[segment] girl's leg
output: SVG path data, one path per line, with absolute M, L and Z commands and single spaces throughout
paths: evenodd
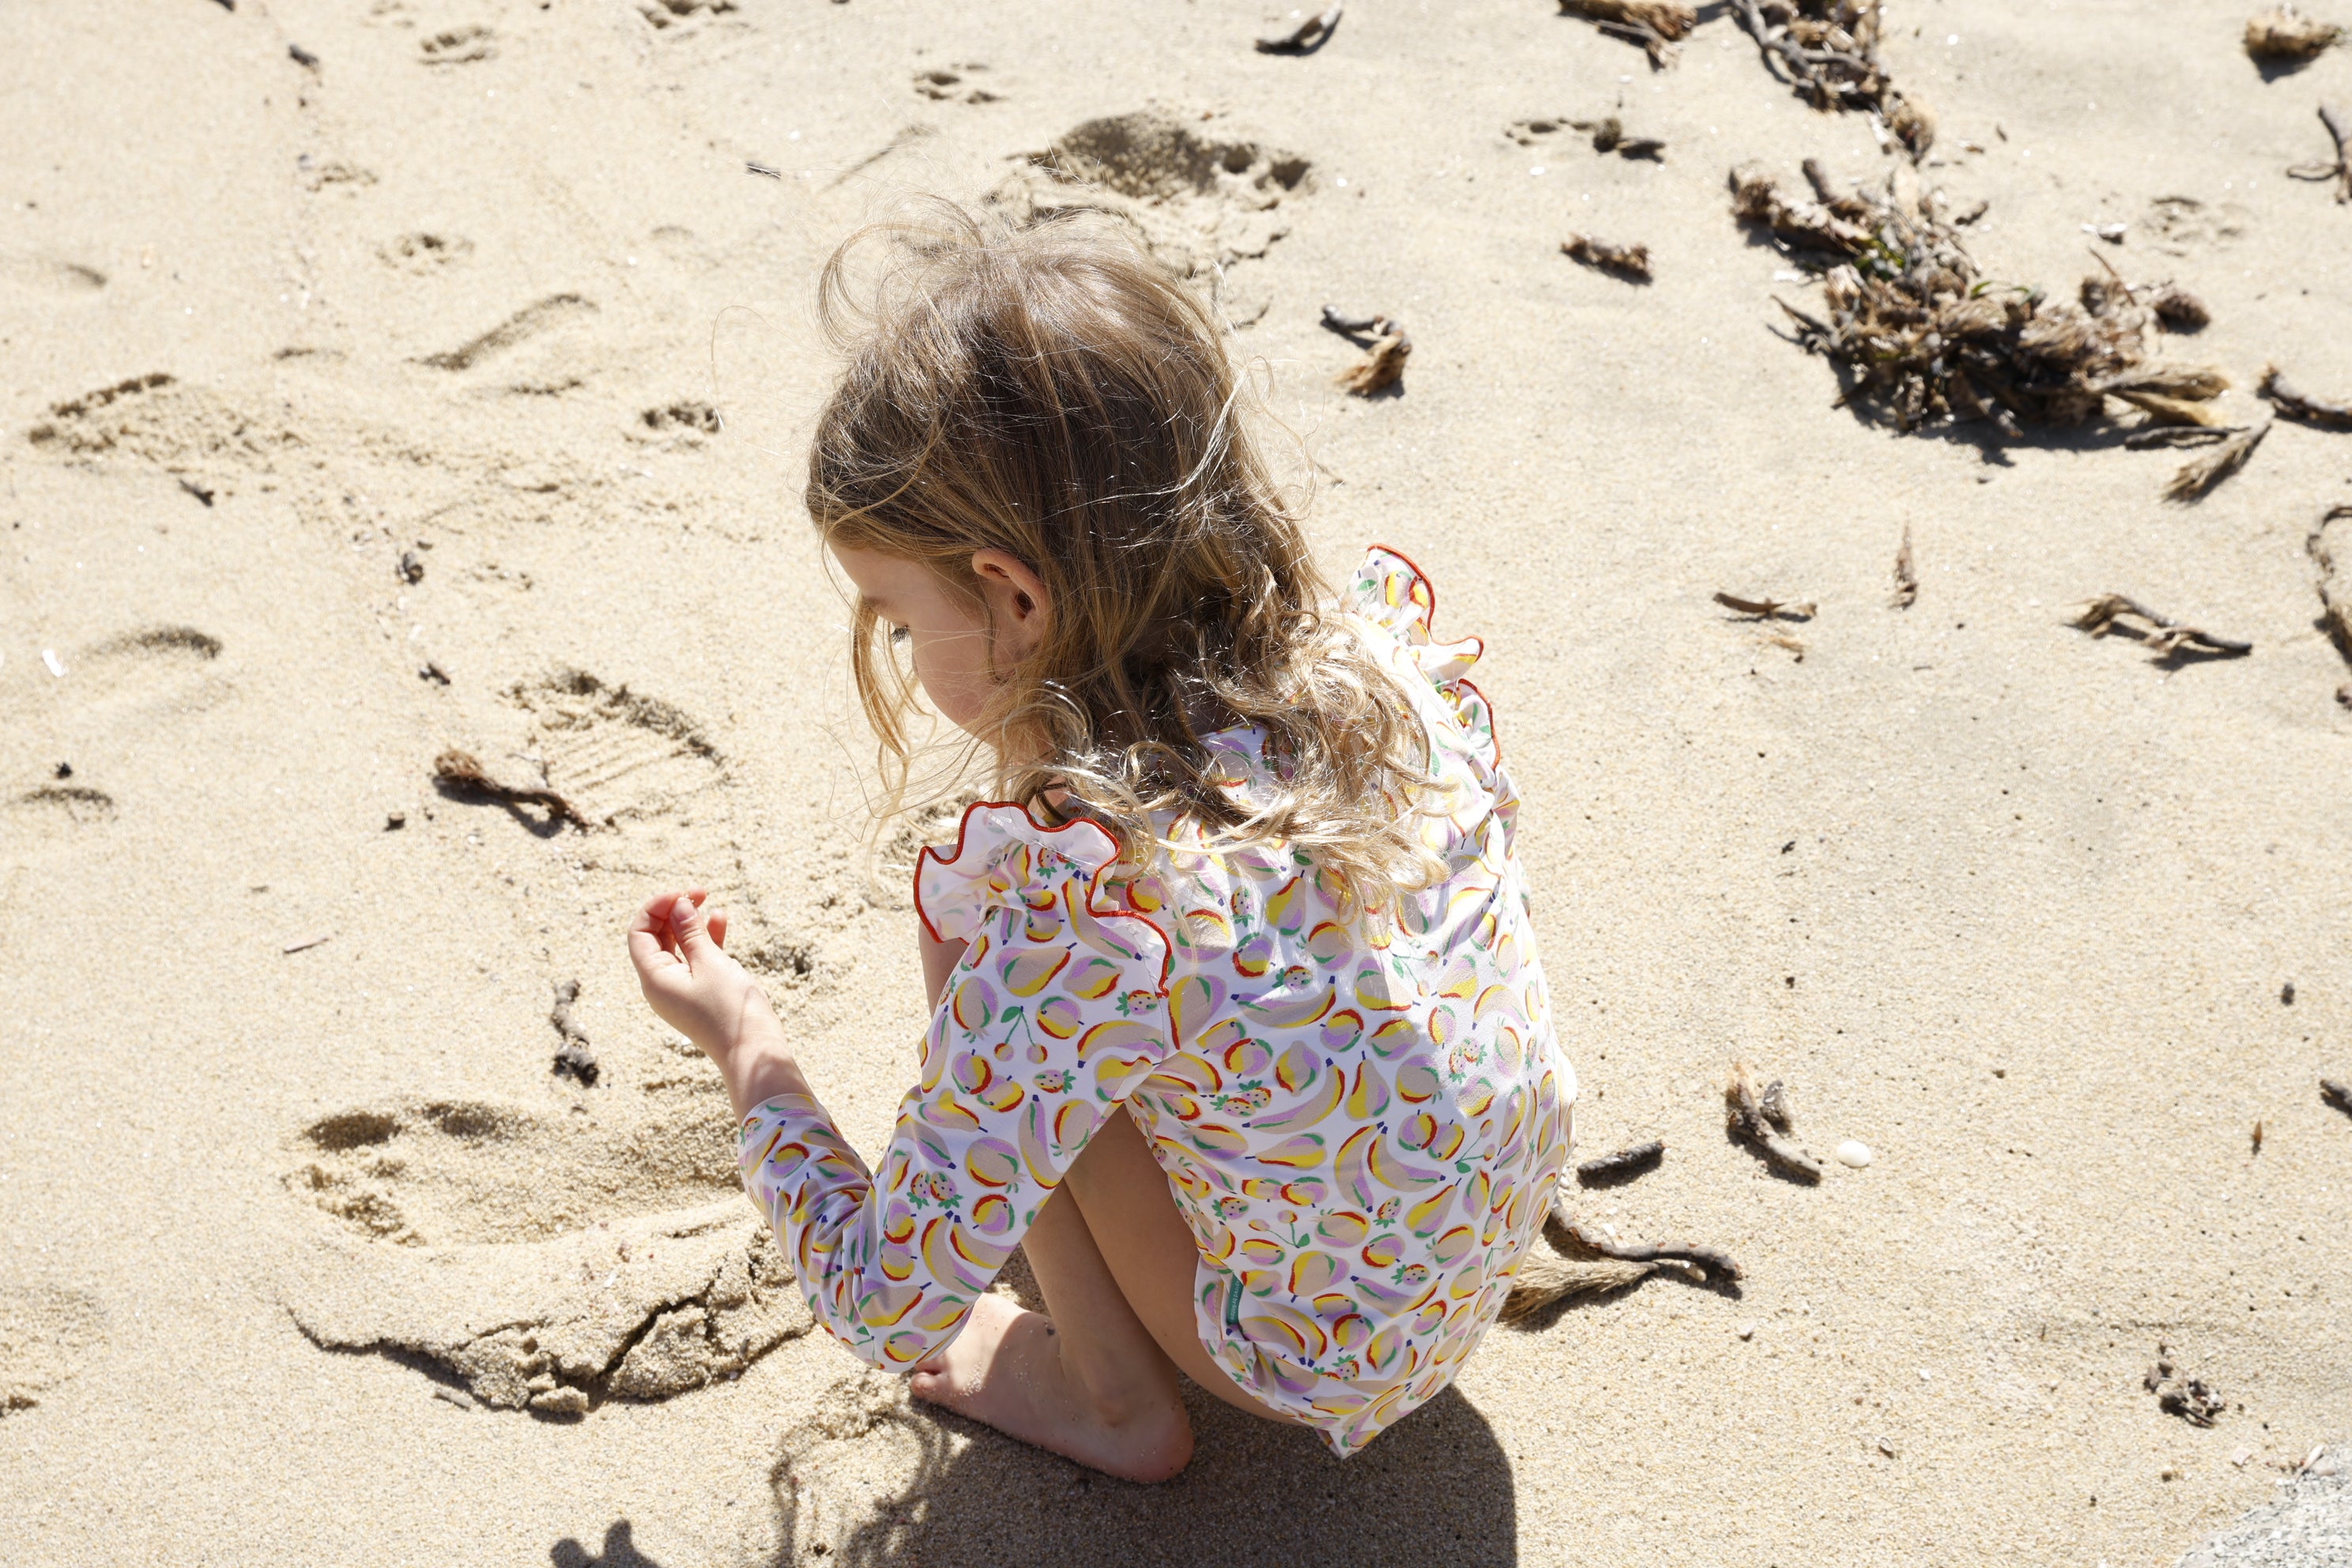
M 1232 1404 L 1270 1416 L 1213 1363 L 1193 1331 L 1191 1298 L 1198 1252 L 1162 1173 L 1123 1110 L 1099 1130 L 1025 1237 L 1024 1246 L 1052 1317 L 1027 1312 L 995 1294 L 982 1295 L 962 1333 L 910 1376 L 911 1393 L 1097 1469 L 1139 1481 L 1161 1481 L 1180 1472 L 1192 1457 L 1192 1436 L 1176 1386 L 1179 1368 Z

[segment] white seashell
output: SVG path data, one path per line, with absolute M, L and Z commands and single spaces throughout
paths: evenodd
M 1835 1156 L 1840 1163 L 1849 1167 L 1859 1169 L 1870 1165 L 1874 1158 L 1874 1152 L 1869 1145 L 1855 1140 L 1849 1140 L 1841 1143 L 1835 1151 Z

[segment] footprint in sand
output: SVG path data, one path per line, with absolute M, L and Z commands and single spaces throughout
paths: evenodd
M 8 815 L 29 824 L 64 831 L 112 822 L 120 813 L 113 797 L 102 790 L 80 785 L 48 784 L 25 792 L 8 803 Z
M 89 1351 L 103 1341 L 107 1317 L 95 1297 L 81 1291 L 44 1285 L 0 1283 L 0 1419 L 37 1406 L 76 1373 Z
M 418 55 L 420 61 L 427 66 L 444 67 L 480 62 L 495 58 L 497 47 L 495 37 L 490 28 L 483 25 L 470 24 L 452 27 L 428 36 L 420 42 Z
M 384 1354 L 424 1369 L 487 1405 L 577 1417 L 607 1399 L 659 1400 L 727 1378 L 813 1324 L 787 1264 L 740 1192 L 726 1120 L 698 1102 L 623 1123 L 480 1100 L 415 1100 L 338 1111 L 298 1133 L 287 1189 L 322 1215 L 320 1233 L 289 1268 L 282 1298 L 299 1330 L 322 1349 Z
M 165 625 L 125 632 L 67 655 L 65 693 L 85 708 L 112 709 L 131 706 L 189 710 L 211 706 L 227 696 L 232 688 L 218 666 L 224 646 L 218 638 L 191 626 Z
M 638 0 L 636 8 L 649 25 L 657 30 L 662 30 L 700 18 L 735 12 L 738 8 L 733 0 Z
M 465 260 L 474 252 L 473 242 L 460 236 L 436 234 L 425 231 L 414 231 L 397 237 L 380 247 L 377 255 L 387 265 L 403 271 L 429 276 Z
M 529 719 L 525 742 L 514 760 L 538 772 L 537 784 L 567 803 L 573 821 L 605 829 L 675 815 L 691 796 L 725 781 L 722 760 L 690 715 L 668 703 L 604 681 L 585 670 L 560 669 L 547 677 L 518 683 L 504 695 Z M 445 784 L 444 791 L 461 799 L 482 792 Z
M 1042 153 L 1029 154 L 983 199 L 1021 225 L 1076 208 L 1104 212 L 1129 225 L 1155 257 L 1181 275 L 1210 280 L 1229 320 L 1244 326 L 1264 313 L 1271 297 L 1233 285 L 1234 264 L 1260 258 L 1290 229 L 1286 205 L 1313 188 L 1309 159 L 1240 137 L 1220 134 L 1201 121 L 1154 110 L 1090 120 L 1064 134 Z
M 495 368 L 499 384 L 485 385 L 484 390 L 531 395 L 558 395 L 585 384 L 593 369 L 593 358 L 566 329 L 598 312 L 594 303 L 577 293 L 553 294 L 518 310 L 502 321 L 452 349 L 423 357 L 419 363 L 433 369 L 464 374 L 485 368 Z
M 44 294 L 90 297 L 101 292 L 110 282 L 106 273 L 93 266 L 53 257 L 35 254 L 0 255 L 0 281 L 26 290 Z
M 955 101 L 976 105 L 1001 101 L 1003 95 L 976 80 L 989 70 L 982 62 L 963 62 L 926 68 L 913 73 L 913 88 L 919 96 L 937 101 Z
M 37 453 L 74 462 L 104 463 L 126 460 L 146 463 L 179 476 L 225 472 L 274 473 L 278 458 L 303 445 L 299 437 L 266 419 L 250 416 L 214 393 L 161 372 L 136 376 L 57 404 L 27 433 L 27 441 Z
M 719 411 L 707 402 L 689 399 L 645 409 L 629 433 L 633 440 L 656 441 L 673 446 L 694 447 L 720 433 L 724 424 Z

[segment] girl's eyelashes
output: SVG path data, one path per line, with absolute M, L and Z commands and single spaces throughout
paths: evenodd
M 908 637 L 908 629 L 903 626 L 895 626 L 889 628 L 889 639 L 893 645 L 904 645 Z

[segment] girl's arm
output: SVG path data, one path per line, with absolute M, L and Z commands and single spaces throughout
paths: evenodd
M 739 1124 L 752 1109 L 779 1095 L 813 1096 L 761 987 L 724 949 L 725 915 L 710 916 L 702 907 L 702 889 L 652 898 L 633 918 L 628 935 L 629 952 L 646 996 L 658 1016 L 702 1048 L 722 1073 Z

